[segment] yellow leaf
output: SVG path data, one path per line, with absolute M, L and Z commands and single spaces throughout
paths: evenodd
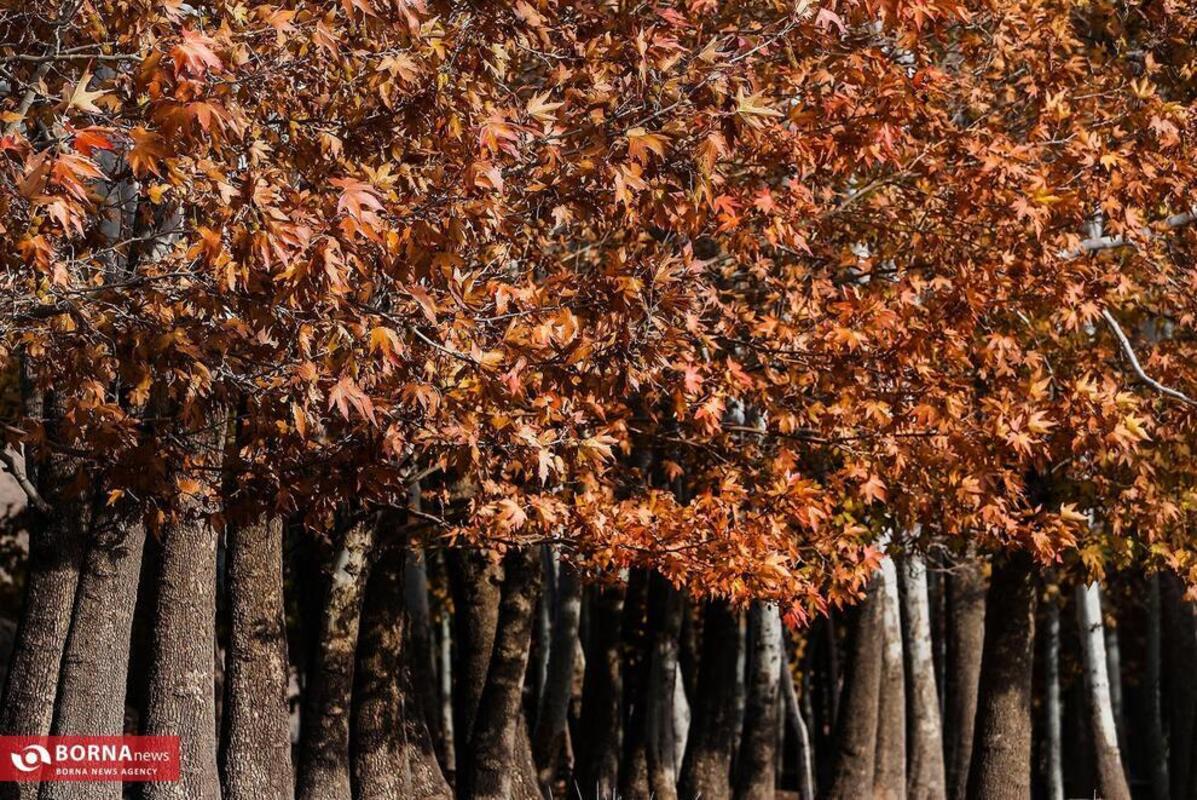
M 105 91 L 87 91 L 87 86 L 92 76 L 89 71 L 84 71 L 77 83 L 72 88 L 69 84 L 66 94 L 68 108 L 75 108 L 88 113 L 102 113 L 101 109 L 94 104 L 95 100 L 105 96 Z

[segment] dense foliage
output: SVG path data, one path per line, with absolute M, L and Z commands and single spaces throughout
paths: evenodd
M 406 504 L 410 485 L 422 485 L 428 527 L 496 545 L 551 539 L 597 564 L 650 564 L 701 593 L 786 599 L 793 619 L 856 594 L 877 565 L 879 541 L 1028 548 L 1046 562 L 1078 554 L 1089 567 L 1140 557 L 1186 570 L 1197 566 L 1186 528 L 1192 513 L 1193 373 L 1193 212 L 1197 182 L 1197 10 L 1181 0 L 869 0 L 453 3 L 418 0 L 265 3 L 66 0 L 7 4 L 0 21 L 3 109 L 3 287 L 0 351 L 60 404 L 52 431 L 35 418 L 7 421 L 4 436 L 37 452 L 70 452 L 87 463 L 113 505 L 160 523 L 203 508 L 216 517 L 299 511 L 317 528 L 341 514 Z M 228 453 L 207 431 L 236 431 Z

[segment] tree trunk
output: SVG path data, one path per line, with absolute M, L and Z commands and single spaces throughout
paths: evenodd
M 735 697 L 730 688 L 735 684 L 738 658 L 742 647 L 740 617 L 725 601 L 717 600 L 707 603 L 704 613 L 701 648 L 691 728 L 679 783 L 679 796 L 683 798 L 703 797 L 707 800 L 727 800 L 731 795 L 731 765 L 735 744 Z
M 462 775 L 463 796 L 475 800 L 507 800 L 520 795 L 514 784 L 514 765 L 520 757 L 518 733 L 522 725 L 521 702 L 541 570 L 535 551 L 527 548 L 509 550 L 503 561 L 504 574 L 492 655 L 470 738 L 471 769 Z
M 1184 599 L 1185 588 L 1181 580 L 1172 572 L 1160 573 L 1161 605 L 1163 628 L 1163 660 L 1164 666 L 1162 696 L 1167 698 L 1169 769 L 1171 784 L 1170 792 L 1173 798 L 1185 797 L 1190 781 L 1190 761 L 1196 739 L 1193 735 L 1195 718 L 1197 714 L 1197 681 L 1193 681 L 1193 665 L 1197 663 L 1197 627 L 1195 621 L 1193 604 Z
M 907 673 L 909 678 L 908 706 L 909 722 L 907 797 L 911 800 L 942 800 L 945 796 L 944 753 L 932 642 L 926 568 L 921 556 L 911 555 L 903 559 L 901 566 L 903 626 Z
M 145 800 L 218 800 L 220 793 L 217 763 L 216 712 L 214 676 L 217 534 L 205 518 L 187 519 L 164 527 L 151 651 L 151 662 L 143 733 L 150 735 L 174 735 L 180 738 L 181 778 L 177 783 L 144 783 Z
M 30 532 L 24 605 L 9 661 L 3 702 L 0 706 L 0 735 L 44 736 L 51 732 L 62 659 L 69 633 L 84 550 L 86 515 L 82 501 L 72 494 L 68 484 L 74 481 L 74 467 L 55 457 L 47 466 L 41 478 L 41 493 L 54 509 L 48 517 L 37 521 Z M 37 787 L 31 783 L 3 788 L 7 793 L 24 798 L 37 797 Z
M 651 796 L 648 780 L 647 757 L 647 699 L 652 640 L 652 616 L 649 612 L 649 598 L 650 574 L 642 570 L 634 570 L 629 578 L 622 619 L 623 649 L 622 673 L 624 677 L 623 706 L 623 736 L 621 757 L 618 770 L 619 782 L 618 796 L 625 800 L 649 800 Z
M 735 800 L 772 800 L 775 792 L 778 736 L 779 681 L 782 664 L 782 631 L 780 617 L 776 605 L 755 602 L 749 613 L 748 667 L 746 681 L 746 711 L 737 766 Z
M 1018 553 L 995 565 L 987 602 L 984 646 L 979 684 L 972 760 L 968 781 L 968 797 L 972 800 L 1024 800 L 1031 795 L 1031 703 L 1035 606 L 1038 597 L 1030 555 Z
M 580 733 L 574 789 L 586 800 L 613 797 L 618 788 L 618 772 L 621 743 L 621 724 L 623 680 L 620 650 L 624 588 L 620 586 L 595 586 L 587 590 L 588 635 L 586 640 L 581 715 L 577 729 Z
M 561 562 L 559 567 L 552 635 L 545 682 L 536 717 L 536 729 L 533 737 L 535 761 L 538 767 L 539 782 L 547 797 L 556 778 L 557 769 L 565 741 L 566 727 L 574 676 L 581 608 L 581 578 L 572 566 Z
M 1058 603 L 1054 597 L 1048 602 L 1046 614 L 1047 631 L 1045 637 L 1045 695 L 1046 715 L 1045 748 L 1047 752 L 1047 778 L 1048 800 L 1064 800 L 1061 723 L 1062 715 L 1059 675 L 1059 643 L 1060 628 Z
M 852 632 L 836 726 L 836 750 L 832 783 L 828 796 L 829 800 L 856 800 L 873 796 L 875 753 L 878 735 L 878 717 L 882 676 L 882 652 L 884 648 L 884 581 L 879 575 L 874 577 L 863 602 L 856 610 L 856 623 Z
M 226 553 L 229 614 L 229 644 L 226 659 L 225 694 L 220 761 L 223 800 L 283 800 L 295 796 L 291 756 L 290 715 L 287 696 L 289 674 L 283 589 L 283 530 L 280 518 L 263 518 L 247 525 L 233 524 L 227 530 Z
M 353 796 L 362 800 L 450 800 L 452 793 L 440 767 L 425 723 L 422 703 L 412 695 L 411 668 L 405 656 L 404 570 L 405 554 L 401 544 L 392 541 L 378 545 L 368 572 L 362 610 L 354 676 L 351 746 Z
M 427 556 L 422 549 L 413 548 L 408 551 L 404 566 L 403 605 L 407 614 L 407 648 L 411 683 L 414 688 L 413 701 L 420 703 L 425 724 L 442 771 L 450 768 L 447 755 L 447 743 L 441 715 L 428 588 Z
M 335 558 L 327 588 L 320 626 L 320 634 L 304 700 L 297 785 L 297 796 L 302 800 L 351 800 L 349 749 L 351 706 L 355 664 L 355 652 L 359 636 L 361 611 L 368 567 L 368 558 L 375 536 L 374 522 L 354 526 L 347 531 Z
M 796 732 L 799 800 L 815 800 L 816 790 L 814 777 L 811 735 L 800 705 L 792 671 L 786 660 L 782 659 L 780 673 L 782 694 L 786 716 L 791 728 Z
M 130 650 L 130 641 L 145 539 L 145 529 L 139 520 L 118 520 L 111 513 L 100 512 L 92 526 L 91 541 L 80 578 L 73 617 L 63 659 L 53 731 L 55 735 L 121 735 L 124 731 L 126 682 Z M 50 782 L 43 785 L 40 796 L 48 800 L 119 800 L 123 789 L 118 782 L 67 783 Z
M 452 590 L 454 608 L 453 627 L 453 691 L 456 769 L 459 786 L 470 771 L 472 730 L 482 692 L 485 685 L 498 621 L 502 576 L 501 566 L 490 560 L 486 553 L 455 549 L 446 551 L 446 562 Z
M 887 558 L 882 563 L 881 578 L 883 582 L 883 631 L 882 672 L 879 701 L 877 738 L 873 790 L 874 800 L 901 800 L 906 790 L 906 718 L 905 681 L 897 571 L 892 558 Z
M 679 642 L 684 604 L 683 596 L 661 576 L 655 574 L 650 590 L 650 626 L 653 632 L 648 680 L 646 759 L 650 792 L 655 800 L 677 800 L 677 783 L 680 766 L 678 756 L 675 701 L 677 691 Z
M 1123 704 L 1123 693 L 1120 640 L 1116 619 L 1113 624 L 1105 625 L 1104 630 L 1107 670 L 1110 685 L 1109 690 L 1110 701 L 1117 737 L 1117 741 L 1120 753 L 1126 753 L 1125 732 L 1125 720 Z
M 948 579 L 947 657 L 943 732 L 945 747 L 945 774 L 947 794 L 950 800 L 965 800 L 974 734 L 974 727 L 985 630 L 985 605 L 986 581 L 982 571 L 982 561 L 970 554 L 953 567 Z
M 1167 745 L 1164 733 L 1161 699 L 1161 611 L 1160 578 L 1158 573 L 1152 573 L 1148 578 L 1148 594 L 1146 644 L 1147 679 L 1145 688 L 1148 694 L 1148 757 L 1152 767 L 1152 800 L 1170 800 L 1170 792 Z
M 1077 586 L 1076 598 L 1090 713 L 1090 720 L 1095 748 L 1099 795 L 1105 800 L 1130 800 L 1130 794 L 1122 764 L 1117 738 L 1116 724 L 1111 699 L 1105 647 L 1099 585 L 1095 582 L 1085 586 Z

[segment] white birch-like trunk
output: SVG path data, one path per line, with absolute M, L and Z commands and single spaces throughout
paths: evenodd
M 911 800 L 936 800 L 945 797 L 945 776 L 941 722 L 930 627 L 930 611 L 925 563 L 920 556 L 910 555 L 903 559 L 900 572 L 902 584 L 902 631 L 906 636 L 905 642 L 909 697 L 907 709 L 911 716 L 908 728 L 912 738 L 907 744 L 908 756 L 907 797 Z
M 1092 728 L 1097 758 L 1099 793 L 1106 800 L 1129 800 L 1130 795 L 1121 761 L 1115 718 L 1111 701 L 1099 584 L 1092 583 L 1087 586 L 1077 586 L 1077 603 Z
M 881 689 L 874 780 L 874 797 L 878 800 L 899 800 L 906 795 L 906 764 L 905 679 L 897 570 L 892 558 L 885 558 L 880 569 L 883 637 Z

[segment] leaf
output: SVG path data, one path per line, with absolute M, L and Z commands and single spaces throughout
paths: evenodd
M 737 112 L 751 120 L 755 117 L 781 117 L 784 115 L 779 111 L 770 107 L 762 96 L 758 94 L 745 96 L 741 90 L 737 94 Z
M 210 69 L 219 72 L 222 68 L 222 62 L 212 49 L 216 41 L 203 34 L 184 27 L 181 36 L 183 40 L 170 51 L 177 72 L 185 73 L 197 78 L 202 76 Z
M 530 115 L 543 122 L 554 122 L 556 117 L 553 112 L 562 107 L 565 102 L 550 102 L 551 91 L 546 91 L 542 93 L 534 96 L 527 102 L 526 109 Z
M 167 156 L 168 152 L 164 141 L 158 134 L 143 127 L 134 127 L 128 134 L 133 144 L 127 154 L 127 158 L 135 176 L 142 177 L 151 173 L 161 177 L 159 162 Z
M 329 393 L 329 402 L 328 406 L 330 410 L 335 406 L 346 420 L 350 419 L 349 409 L 351 405 L 358 413 L 372 424 L 377 425 L 373 404 L 369 397 L 362 391 L 352 377 L 345 375 L 338 382 Z
M 627 131 L 628 145 L 628 152 L 630 157 L 642 163 L 647 163 L 649 153 L 651 152 L 663 158 L 666 152 L 668 141 L 665 136 L 659 133 L 649 133 L 641 126 Z
M 72 86 L 68 84 L 65 94 L 67 98 L 67 107 L 77 109 L 86 113 L 101 114 L 102 110 L 94 104 L 95 100 L 105 96 L 106 92 L 102 90 L 90 91 L 86 88 L 92 77 L 91 73 L 85 70 L 77 83 Z

